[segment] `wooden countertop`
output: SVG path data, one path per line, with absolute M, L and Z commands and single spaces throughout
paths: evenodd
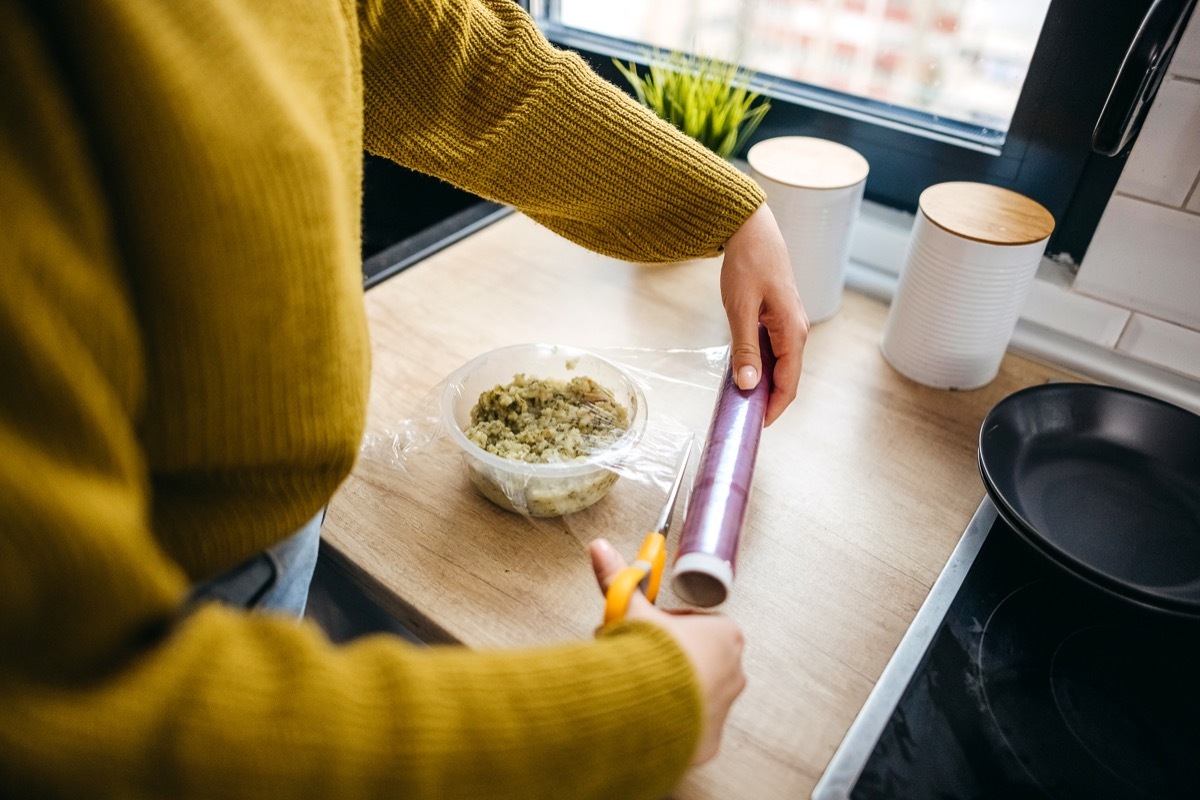
M 1024 386 L 1075 376 L 1009 354 L 996 381 L 978 391 L 948 392 L 922 387 L 898 375 L 882 358 L 878 345 L 887 307 L 848 291 L 840 312 L 811 330 L 798 400 L 763 436 L 733 594 L 721 609 L 745 629 L 748 687 L 733 709 L 719 758 L 687 775 L 676 798 L 806 798 L 876 681 L 985 493 L 976 469 L 976 438 L 983 415 L 1001 398 Z M 586 542 L 600 531 L 631 557 L 661 502 L 624 478 L 595 509 L 572 518 L 534 522 L 496 508 L 473 491 L 456 456 L 444 440 L 415 453 L 403 471 L 387 463 L 380 449 L 369 450 L 331 503 L 323 534 L 336 563 L 384 608 L 428 641 L 457 641 L 473 647 L 522 646 L 589 637 L 598 624 L 603 606 L 586 557 Z M 726 345 L 729 333 L 718 295 L 718 259 L 663 266 L 632 265 L 589 253 L 516 213 L 385 282 L 367 294 L 374 367 L 368 433 L 378 435 L 419 414 L 423 398 L 449 373 L 474 356 L 501 345 L 537 341 L 595 347 L 694 349 Z M 714 393 L 697 425 L 703 437 Z M 678 524 L 667 546 L 674 553 Z

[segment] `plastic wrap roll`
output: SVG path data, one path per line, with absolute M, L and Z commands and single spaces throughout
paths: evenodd
M 743 392 L 735 384 L 731 362 L 727 363 L 685 516 L 673 572 L 672 586 L 675 593 L 686 602 L 703 607 L 716 606 L 725 600 L 732 586 L 738 548 L 747 510 L 757 452 L 764 421 L 775 361 L 765 327 L 760 326 L 759 338 L 763 364 L 762 378 L 753 390 Z

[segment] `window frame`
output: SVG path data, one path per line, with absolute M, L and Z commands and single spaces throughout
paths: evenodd
M 866 200 L 913 213 L 922 189 L 943 181 L 980 181 L 1012 189 L 1042 203 L 1054 216 L 1057 224 L 1046 249 L 1049 254 L 1066 255 L 1075 265 L 1081 261 L 1129 153 L 1132 142 L 1116 157 L 1101 156 L 1091 150 L 1091 135 L 1118 70 L 1152 0 L 1052 0 L 1006 138 L 997 147 L 965 140 L 891 118 L 876 118 L 865 112 L 871 101 L 845 109 L 845 96 L 768 77 L 756 77 L 753 86 L 771 97 L 772 108 L 749 142 L 791 134 L 833 139 L 858 150 L 872 165 L 865 192 Z M 645 45 L 563 27 L 548 17 L 557 0 L 523 0 L 549 40 L 577 52 L 601 75 L 630 94 L 631 89 L 612 63 L 613 56 L 645 67 Z

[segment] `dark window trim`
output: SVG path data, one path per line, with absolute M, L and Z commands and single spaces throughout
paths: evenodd
M 365 291 L 451 245 L 505 217 L 514 211 L 511 207 L 480 199 L 478 202 L 422 230 L 363 260 L 362 270 L 364 278 L 363 287 Z

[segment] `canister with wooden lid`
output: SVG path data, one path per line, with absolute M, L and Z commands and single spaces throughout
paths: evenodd
M 783 234 L 800 295 L 810 322 L 818 322 L 834 315 L 840 306 L 848 259 L 851 233 L 859 212 L 869 168 L 867 160 L 855 150 L 839 143 L 812 137 L 790 136 L 768 139 L 755 144 L 747 154 L 752 176 L 766 192 L 768 204 Z
M 1052 214 L 1040 204 L 1021 194 L 1001 187 L 971 182 L 949 182 L 931 186 L 922 193 L 898 287 L 884 327 L 881 346 L 884 357 L 898 371 L 919 383 L 943 389 L 973 389 L 986 385 L 996 376 L 1055 223 Z

